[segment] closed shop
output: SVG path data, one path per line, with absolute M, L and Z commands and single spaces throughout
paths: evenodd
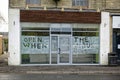
M 107 65 L 108 63 L 108 54 L 110 51 L 110 47 L 111 49 L 110 43 L 111 39 L 110 38 L 110 23 L 109 19 L 110 17 L 108 12 L 80 12 L 66 11 L 62 11 L 46 10 L 48 11 L 40 10 L 26 10 L 14 9 L 10 9 L 9 13 L 10 17 L 9 28 L 9 53 L 8 64 L 11 65 Z
M 99 64 L 99 58 L 100 40 L 99 36 L 101 35 L 99 34 L 100 28 L 100 23 L 99 25 L 100 19 L 99 21 L 100 13 L 92 12 L 88 13 L 82 12 L 84 13 L 74 12 L 67 12 L 47 11 L 31 11 L 31 12 L 22 10 L 24 11 L 21 11 L 21 36 L 21 61 L 22 64 Z M 37 13 L 39 12 L 40 14 Z

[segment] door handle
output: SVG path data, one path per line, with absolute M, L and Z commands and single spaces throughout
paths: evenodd
M 58 47 L 59 52 L 57 53 L 60 54 L 61 53 L 61 49 L 59 48 Z

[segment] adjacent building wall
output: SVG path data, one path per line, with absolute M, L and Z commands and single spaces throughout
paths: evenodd
M 20 52 L 20 13 L 19 9 L 9 9 L 9 51 L 8 64 L 11 65 L 20 65 L 20 55 L 21 57 Z

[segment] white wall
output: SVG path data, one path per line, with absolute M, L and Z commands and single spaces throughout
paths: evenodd
M 108 65 L 108 54 L 110 51 L 110 14 L 107 12 L 102 12 L 101 15 L 101 20 L 100 33 L 100 65 Z
M 19 9 L 9 9 L 9 53 L 8 64 L 11 65 L 20 65 L 20 13 Z

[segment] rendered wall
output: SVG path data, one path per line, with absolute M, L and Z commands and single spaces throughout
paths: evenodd
M 111 30 L 110 25 L 110 14 L 107 12 L 102 12 L 101 16 L 103 17 L 101 19 L 102 23 L 101 21 L 100 32 L 100 64 L 103 65 L 108 65 L 108 54 L 110 51 L 110 28 Z
M 9 51 L 8 64 L 11 65 L 20 65 L 20 17 L 19 12 L 20 14 L 19 9 L 9 9 Z

